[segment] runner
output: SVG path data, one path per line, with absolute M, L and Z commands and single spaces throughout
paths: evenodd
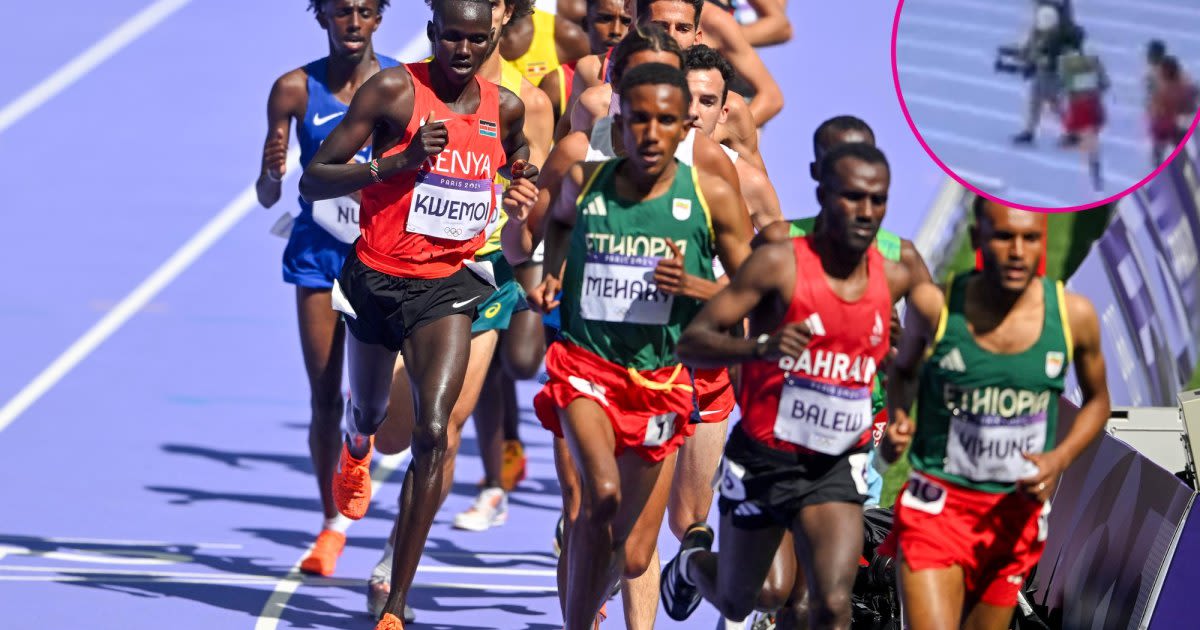
M 543 312 L 556 307 L 561 282 L 563 336 L 552 345 L 546 360 L 550 380 L 535 400 L 535 409 L 544 426 L 567 440 L 580 482 L 579 505 L 564 505 L 568 514 L 564 554 L 570 576 L 566 582 L 564 608 L 567 629 L 590 627 L 610 590 L 620 576 L 635 577 L 645 571 L 652 559 L 669 491 L 670 476 L 659 474 L 674 463 L 674 452 L 692 430 L 693 393 L 688 373 L 674 361 L 673 346 L 679 330 L 699 307 L 699 301 L 681 295 L 683 285 L 659 280 L 658 260 L 671 254 L 682 259 L 687 273 L 711 281 L 713 250 L 733 269 L 747 249 L 751 230 L 735 186 L 723 179 L 669 157 L 686 135 L 689 97 L 683 73 L 664 64 L 646 64 L 630 70 L 621 82 L 622 113 L 617 120 L 626 145 L 639 148 L 627 158 L 572 167 L 551 209 L 544 266 L 546 278 L 529 299 Z M 538 196 L 532 185 L 524 182 L 517 193 L 531 206 Z M 655 268 L 655 280 L 637 288 L 643 272 Z
M 888 351 L 889 329 L 885 322 L 895 300 L 905 295 L 914 282 L 908 266 L 886 261 L 872 245 L 886 210 L 889 170 L 884 154 L 871 145 L 858 143 L 836 146 L 823 157 L 817 194 L 822 206 L 819 228 L 808 236 L 759 246 L 726 289 L 708 303 L 682 337 L 676 352 L 688 365 L 711 367 L 742 362 L 746 386 L 741 391 L 742 420 L 734 429 L 726 448 L 721 487 L 721 558 L 711 551 L 712 531 L 683 540 L 679 555 L 664 567 L 660 593 L 669 616 L 684 621 L 705 597 L 729 620 L 741 620 L 754 610 L 785 531 L 793 532 L 798 563 L 808 577 L 810 624 L 817 628 L 849 628 L 849 598 L 862 547 L 862 504 L 866 497 L 865 467 L 871 438 L 870 391 L 875 370 Z M 748 316 L 752 340 L 740 339 L 727 333 Z
M 515 18 L 506 25 L 501 41 L 500 50 L 502 57 L 532 83 L 536 86 L 543 77 L 563 63 L 575 61 L 591 52 L 588 38 L 585 32 L 579 25 L 557 15 L 557 0 L 536 0 L 532 13 Z
M 487 0 L 435 0 L 429 30 L 434 47 L 433 60 L 384 71 L 363 86 L 340 124 L 322 145 L 299 183 L 305 198 L 330 198 L 363 189 L 362 232 L 334 287 L 333 304 L 344 313 L 351 333 L 348 349 L 352 398 L 347 408 L 346 440 L 332 490 L 338 510 L 350 518 L 362 518 L 369 505 L 372 436 L 383 422 L 396 352 L 403 350 L 413 386 L 418 415 L 413 435 L 412 462 L 406 474 L 397 529 L 395 563 L 390 596 L 378 628 L 403 628 L 396 614 L 401 611 L 436 510 L 441 489 L 450 411 L 461 391 L 467 366 L 471 321 L 479 302 L 493 294 L 493 285 L 464 265 L 487 238 L 485 230 L 497 213 L 492 181 L 499 168 L 512 163 L 517 176 L 533 176 L 537 170 L 522 163 L 530 154 L 522 129 L 524 106 L 514 93 L 475 76 L 497 39 Z M 344 163 L 374 134 L 376 158 L 367 166 Z
M 1158 65 L 1158 77 L 1148 105 L 1150 132 L 1153 144 L 1153 167 L 1157 168 L 1163 161 L 1185 137 L 1196 115 L 1199 98 L 1196 85 L 1183 74 L 1177 58 L 1166 54 Z
M 300 570 L 312 574 L 332 576 L 345 544 L 345 532 L 351 522 L 338 514 L 330 490 L 340 446 L 339 423 L 344 407 L 341 386 L 345 329 L 331 306 L 331 289 L 359 227 L 345 220 L 357 210 L 358 200 L 345 197 L 312 204 L 300 198 L 301 211 L 293 224 L 283 259 L 283 281 L 295 285 L 301 343 L 310 390 L 311 417 L 308 440 L 311 460 L 316 476 L 324 514 L 323 526 L 309 555 L 302 560 Z M 322 29 L 327 32 L 329 55 L 283 75 L 273 85 L 268 103 L 268 133 L 256 190 L 260 204 L 269 208 L 279 200 L 287 160 L 289 128 L 294 118 L 301 151 L 301 168 L 306 167 L 360 85 L 382 68 L 394 67 L 399 62 L 374 52 L 372 38 L 380 24 L 389 0 L 311 0 L 309 5 Z M 363 163 L 370 157 L 369 146 L 352 157 Z
M 588 4 L 587 13 L 583 22 L 588 37 L 591 54 L 604 54 L 608 49 L 617 45 L 625 35 L 632 22 L 632 16 L 624 11 L 624 0 L 597 0 Z M 573 89 L 577 60 L 560 65 L 543 77 L 538 86 L 549 98 L 554 107 L 556 125 L 565 112 Z
M 1044 549 L 1049 502 L 1061 474 L 1100 432 L 1109 417 L 1110 407 L 1096 311 L 1089 301 L 1034 273 L 1045 246 L 1046 215 L 1008 208 L 981 198 L 974 205 L 973 243 L 984 252 L 984 270 L 949 279 L 944 293 L 931 283 L 916 288 L 909 301 L 906 334 L 890 372 L 889 405 L 893 418 L 881 445 L 881 462 L 894 461 L 911 438 L 908 458 L 913 470 L 896 504 L 895 525 L 880 551 L 895 556 L 907 626 L 915 629 L 963 627 L 1000 630 L 1008 628 L 1022 583 Z M 1083 403 L 1065 439 L 1056 445 L 1059 400 L 1068 368 L 1074 361 Z M 908 413 L 916 396 L 920 419 L 915 431 Z
M 704 6 L 704 0 L 650 0 L 650 2 L 639 2 L 637 23 L 643 25 L 656 25 L 667 31 L 676 41 L 682 50 L 687 50 L 697 43 L 703 42 L 699 28 L 700 16 Z M 754 116 L 744 99 L 734 99 L 727 101 L 728 110 L 725 123 L 720 123 L 714 133 L 714 139 L 733 148 L 745 159 L 765 173 L 766 169 L 758 149 L 758 138 Z M 612 80 L 586 89 L 580 96 L 578 102 L 571 112 L 571 130 L 590 131 L 596 121 L 617 111 L 618 102 L 612 91 Z M 610 67 L 613 61 L 610 54 L 608 61 Z M 606 74 L 611 74 L 611 67 Z
M 487 242 L 475 254 L 475 262 L 490 266 L 498 288 L 489 299 L 480 302 L 472 330 L 471 347 L 464 386 L 451 412 L 439 508 L 451 491 L 463 426 L 469 416 L 475 418 L 479 448 L 486 469 L 479 496 L 473 507 L 455 518 L 456 527 L 480 531 L 507 521 L 507 494 L 525 474 L 525 456 L 515 428 L 519 418 L 514 384 L 503 376 L 517 360 L 535 364 L 518 373 L 517 378 L 530 378 L 545 351 L 540 338 L 540 317 L 527 311 L 516 271 L 502 258 L 498 227 L 492 227 Z M 388 420 L 376 436 L 376 448 L 385 454 L 398 453 L 410 446 L 414 421 L 410 381 L 402 356 L 396 362 L 387 412 Z M 497 39 L 477 75 L 526 98 L 526 128 L 534 125 L 549 130 L 549 103 L 514 67 L 501 61 Z M 395 529 L 368 581 L 367 602 L 369 614 L 378 619 L 390 591 Z M 498 34 L 509 18 L 532 10 L 529 0 L 492 3 L 492 25 Z M 529 144 L 532 165 L 549 151 L 548 134 L 538 140 L 528 136 Z M 510 331 L 521 331 L 535 343 L 514 342 Z M 506 216 L 501 208 L 497 226 L 505 224 Z M 498 173 L 495 180 L 502 186 L 509 181 Z
M 1077 143 L 1085 158 L 1093 190 L 1101 193 L 1104 188 L 1100 158 L 1099 133 L 1106 119 L 1102 97 L 1111 84 L 1099 56 L 1084 53 L 1084 36 L 1081 28 L 1076 30 L 1065 46 L 1065 50 L 1059 61 L 1059 70 L 1067 100 L 1067 108 L 1063 123 L 1066 136 L 1065 143 L 1069 145 Z
M 702 44 L 697 44 L 687 49 L 685 64 L 692 101 L 689 113 L 693 120 L 693 127 L 715 141 L 719 126 L 726 122 L 729 110 L 729 91 L 735 74 L 731 65 L 714 49 Z M 747 161 L 739 159 L 740 155 L 733 149 L 720 145 L 725 149 L 737 171 L 741 186 L 742 195 L 755 227 L 760 230 L 783 218 L 777 194 L 766 173 Z

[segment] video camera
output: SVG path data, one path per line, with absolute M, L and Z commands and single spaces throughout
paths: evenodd
M 1036 63 L 1028 57 L 1021 46 L 1002 46 L 997 49 L 997 53 L 994 65 L 994 72 L 1017 75 L 1025 79 L 1031 78 L 1036 73 Z

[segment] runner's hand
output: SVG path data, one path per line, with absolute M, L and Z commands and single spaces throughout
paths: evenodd
M 519 179 L 523 179 L 535 182 L 540 172 L 537 166 L 525 160 L 516 160 L 511 166 L 510 170 L 514 182 Z
M 1047 501 L 1054 493 L 1058 481 L 1067 466 L 1067 462 L 1054 450 L 1036 454 L 1028 453 L 1022 453 L 1023 457 L 1037 466 L 1037 472 L 1032 476 L 1022 479 L 1018 483 L 1018 488 L 1040 503 Z
M 561 285 L 561 281 L 557 277 L 549 276 L 542 280 L 540 284 L 527 294 L 526 299 L 532 310 L 544 314 L 548 314 L 558 307 L 559 301 L 557 298 Z
M 761 357 L 765 360 L 774 362 L 784 357 L 798 359 L 806 348 L 812 337 L 811 331 L 804 322 L 793 322 L 784 325 L 780 330 L 770 336 L 766 344 L 766 348 Z
M 656 266 L 654 273 L 654 280 L 659 290 L 669 295 L 686 295 L 690 276 L 684 269 L 684 255 L 672 240 L 665 239 L 673 254 L 673 257 L 660 259 Z
M 265 170 L 269 177 L 276 180 L 281 179 L 286 172 L 288 145 L 286 133 L 277 131 L 272 134 L 264 149 L 263 164 Z
M 891 464 L 895 462 L 910 444 L 916 427 L 905 411 L 897 410 L 885 430 L 883 438 L 878 446 L 879 454 L 887 464 Z
M 446 147 L 448 140 L 448 132 L 443 121 L 430 121 L 420 127 L 412 139 L 411 143 L 404 152 L 405 162 L 415 169 L 419 167 L 427 158 L 441 153 Z
M 531 180 L 521 177 L 513 180 L 503 195 L 503 208 L 510 221 L 517 223 L 524 223 L 528 218 L 529 214 L 538 199 L 539 190 Z

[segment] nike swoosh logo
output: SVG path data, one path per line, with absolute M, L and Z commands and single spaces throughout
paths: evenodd
M 314 113 L 313 122 L 315 126 L 321 126 L 330 121 L 345 114 L 344 110 L 343 112 L 337 112 L 324 117 L 323 117 Z
M 698 413 L 702 416 L 712 415 L 724 412 L 724 410 L 707 410 L 705 411 L 701 411 Z
M 476 296 L 465 301 L 453 303 L 451 308 L 460 308 L 478 299 L 479 296 Z

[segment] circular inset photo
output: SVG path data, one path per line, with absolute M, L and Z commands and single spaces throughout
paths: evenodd
M 920 142 L 939 165 L 964 186 L 1003 203 L 1030 210 L 1074 211 L 1114 201 L 1152 178 L 1175 155 L 1196 124 L 1200 98 L 1194 74 L 1200 74 L 1200 5 L 1194 0 L 1156 0 L 1152 3 L 1116 0 L 900 0 L 893 28 L 893 74 L 902 109 Z

